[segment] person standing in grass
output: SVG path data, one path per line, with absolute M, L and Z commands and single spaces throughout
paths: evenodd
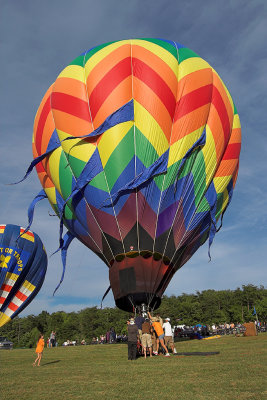
M 165 352 L 165 356 L 167 357 L 171 356 L 170 355 L 166 346 L 165 347 L 164 338 L 165 334 L 161 324 L 161 319 L 159 316 L 155 317 L 152 317 L 150 313 L 148 311 L 148 315 L 151 321 L 153 327 L 155 331 L 158 338 L 159 342 L 164 350 Z M 158 342 L 157 344 L 157 351 L 153 354 L 158 355 Z
M 144 352 L 144 358 L 146 358 L 147 354 L 147 347 L 151 358 L 152 356 L 152 349 L 151 330 L 151 326 L 150 319 L 148 318 L 146 318 L 142 325 L 142 345 Z
M 51 347 L 55 347 L 56 339 L 56 334 L 53 330 L 50 335 L 50 341 Z
M 37 357 L 34 362 L 33 365 L 34 366 L 36 366 L 36 362 L 38 367 L 40 364 L 42 357 L 44 346 L 44 338 L 43 334 L 40 334 L 38 339 L 37 346 L 35 351 L 37 355 Z
M 131 318 L 129 323 L 127 327 L 128 333 L 128 360 L 134 360 L 136 359 L 137 351 L 137 344 L 138 332 L 138 328 L 136 324 L 135 323 L 133 318 Z
M 163 325 L 164 333 L 165 331 L 164 341 L 167 348 L 171 347 L 173 354 L 176 354 L 177 352 L 174 346 L 174 344 L 172 330 L 170 322 L 170 318 L 165 318 L 165 321 Z

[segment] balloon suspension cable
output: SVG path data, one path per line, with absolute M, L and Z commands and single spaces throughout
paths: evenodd
M 151 308 L 150 305 L 151 304 L 153 300 L 155 295 L 152 293 L 149 295 L 148 308 L 150 309 Z
M 110 285 L 104 294 L 101 301 L 101 310 L 103 307 L 103 302 L 105 298 L 109 292 L 111 288 L 111 287 Z
M 135 315 L 136 312 L 136 308 L 133 302 L 133 300 L 131 296 L 132 295 L 129 295 L 127 296 L 129 300 L 133 307 L 133 312 Z

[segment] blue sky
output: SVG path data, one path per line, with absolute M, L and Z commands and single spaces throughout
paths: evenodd
M 266 72 L 267 50 L 267 5 L 265 1 L 247 1 L 243 0 L 227 1 L 156 1 L 138 0 L 129 2 L 118 0 L 82 0 L 28 1 L 13 0 L 9 2 L 1 2 L 0 19 L 0 45 L 1 49 L 0 78 L 0 135 L 1 139 L 0 156 L 0 223 L 12 223 L 26 227 L 28 205 L 41 188 L 35 171 L 25 182 L 15 186 L 5 186 L 22 176 L 32 158 L 31 145 L 34 116 L 44 93 L 64 67 L 82 52 L 98 44 L 114 40 L 143 37 L 159 37 L 176 41 L 192 49 L 211 64 L 226 84 L 233 98 L 239 113 L 242 127 L 242 146 L 239 175 L 232 202 L 224 218 L 224 226 L 215 238 L 212 248 L 212 261 L 209 263 L 207 243 L 203 246 L 181 270 L 177 272 L 165 294 L 191 293 L 207 289 L 233 289 L 244 284 L 266 285 L 267 219 L 267 142 L 266 138 L 267 116 L 267 79 Z M 43 310 L 50 312 L 58 310 L 72 311 L 100 304 L 102 296 L 109 284 L 107 267 L 91 252 L 76 240 L 69 247 L 66 277 L 54 298 L 52 293 L 60 278 L 62 268 L 59 254 L 50 258 L 45 282 L 39 294 L 21 315 L 37 314 Z M 32 228 L 42 239 L 49 255 L 57 248 L 59 227 L 58 218 L 49 216 L 51 208 L 48 202 L 44 201 L 37 206 Z M 114 306 L 113 296 L 110 292 L 105 301 L 106 306 Z

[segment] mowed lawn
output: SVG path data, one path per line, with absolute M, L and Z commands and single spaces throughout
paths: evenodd
M 267 334 L 262 333 L 257 337 L 222 337 L 218 339 L 202 341 L 195 340 L 176 343 L 177 352 L 220 352 L 220 354 L 195 356 L 172 356 L 168 358 L 161 356 L 133 361 L 127 361 L 127 345 L 120 344 L 110 345 L 79 346 L 75 347 L 45 349 L 41 367 L 32 367 L 35 356 L 34 350 L 28 349 L 17 349 L 0 352 L 0 400 L 62 400 L 77 399 L 88 400 L 108 399 L 126 400 L 130 399 L 157 400 L 192 400 L 224 400 L 249 399 L 262 400 L 267 399 L 267 376 L 266 372 L 267 358 Z

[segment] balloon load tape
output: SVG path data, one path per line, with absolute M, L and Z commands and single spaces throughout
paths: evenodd
M 34 199 L 28 210 L 29 228 L 33 220 L 34 208 L 41 199 L 48 198 L 60 221 L 59 232 L 59 249 L 62 257 L 63 271 L 60 284 L 64 278 L 67 250 L 73 238 L 77 238 L 99 256 L 109 268 L 110 281 L 116 304 L 124 309 L 143 303 L 157 308 L 160 299 L 174 273 L 188 261 L 201 245 L 208 241 L 209 252 L 216 233 L 221 227 L 217 227 L 231 201 L 238 171 L 241 136 L 239 117 L 228 90 L 212 67 L 194 52 L 176 42 L 162 39 L 134 39 L 103 44 L 87 51 L 79 56 L 65 68 L 46 93 L 37 112 L 34 126 L 33 147 L 34 158 L 23 179 L 36 167 L 43 189 Z M 68 230 L 63 236 L 63 224 Z

